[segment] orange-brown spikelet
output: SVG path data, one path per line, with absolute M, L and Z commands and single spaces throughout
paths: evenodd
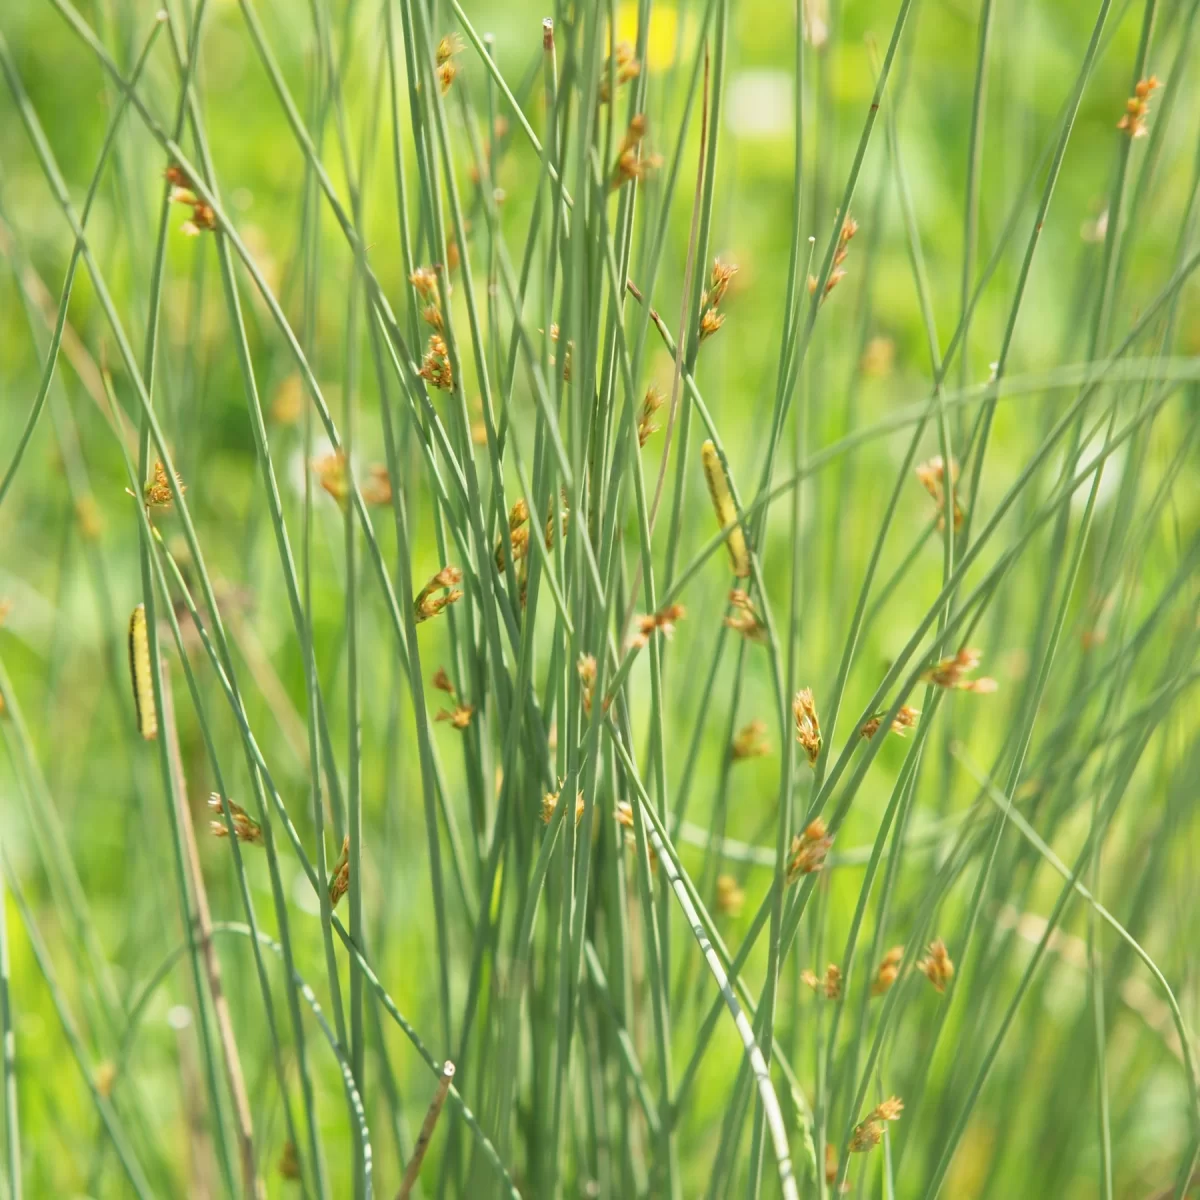
M 583 707 L 586 714 L 591 714 L 593 696 L 597 675 L 597 663 L 595 657 L 590 654 L 580 654 L 577 664 L 577 670 L 581 685 Z
M 676 623 L 686 616 L 686 608 L 681 604 L 676 603 L 664 607 L 656 613 L 638 617 L 639 632 L 630 639 L 630 647 L 641 649 L 647 644 L 651 635 L 658 629 L 667 639 L 673 635 Z
M 1149 98 L 1152 92 L 1160 86 L 1160 81 L 1152 75 L 1139 81 L 1135 87 L 1135 95 L 1127 100 L 1126 110 L 1117 124 L 1118 129 L 1128 134 L 1131 139 L 1147 136 L 1146 118 L 1149 111 Z
M 446 343 L 439 333 L 435 333 L 430 336 L 427 348 L 419 374 L 436 388 L 449 392 L 453 390 L 453 373 Z
M 900 963 L 903 957 L 904 946 L 895 946 L 888 950 L 881 961 L 871 986 L 871 995 L 876 996 L 885 994 L 892 986 L 898 976 Z
M 890 731 L 901 737 L 905 736 L 906 730 L 915 727 L 920 711 L 908 705 L 903 705 L 898 711 L 890 726 Z M 878 731 L 886 712 L 880 712 L 873 715 L 860 729 L 860 735 L 865 739 L 870 739 Z
M 458 72 L 458 66 L 454 56 L 462 51 L 462 38 L 456 34 L 446 34 L 438 44 L 437 57 L 437 70 L 438 82 L 442 87 L 443 97 L 450 89 L 450 85 L 455 82 Z
M 334 865 L 333 871 L 329 884 L 329 893 L 331 905 L 335 908 L 348 889 L 350 869 L 348 860 L 349 848 L 349 837 L 345 836 L 340 856 Z
M 565 540 L 569 527 L 569 518 L 568 497 L 566 489 L 562 488 L 560 492 L 560 501 L 559 524 L 561 535 Z M 548 508 L 546 524 L 544 531 L 544 542 L 548 551 L 553 547 L 555 520 L 553 509 L 553 504 Z
M 851 1152 L 864 1152 L 870 1150 L 879 1143 L 882 1137 L 885 1122 L 898 1120 L 903 1108 L 903 1103 L 898 1097 L 891 1097 L 875 1108 L 854 1129 L 849 1148 Z
M 564 381 L 570 382 L 572 375 L 572 364 L 573 340 L 568 340 L 565 353 L 563 357 L 562 374 Z M 550 327 L 550 334 L 551 340 L 557 343 L 560 335 L 558 323 L 552 323 Z M 556 356 L 550 356 L 550 363 L 557 363 Z
M 651 435 L 659 430 L 659 426 L 653 422 L 654 416 L 663 405 L 665 398 L 657 388 L 650 386 L 646 391 L 637 429 L 639 447 L 643 447 Z
M 144 502 L 148 507 L 166 509 L 171 507 L 177 494 L 183 493 L 187 489 L 178 473 L 173 485 L 162 462 L 156 460 L 153 471 L 153 478 L 144 485 Z
M 312 461 L 311 465 L 321 487 L 344 509 L 349 493 L 349 483 L 344 452 L 338 449 Z
M 462 581 L 462 573 L 457 567 L 447 566 L 434 575 L 414 600 L 415 617 L 418 623 L 431 619 L 462 597 L 463 593 L 456 585 Z M 445 595 L 434 595 L 444 589 Z
M 657 155 L 641 153 L 641 144 L 646 134 L 647 125 L 644 114 L 636 114 L 631 120 L 623 139 L 612 175 L 611 187 L 615 189 L 630 181 L 641 181 L 653 170 L 657 169 L 661 164 L 661 158 Z
M 768 639 L 765 623 L 746 591 L 738 588 L 730 591 L 729 602 L 734 611 L 725 617 L 724 624 L 754 642 L 764 642 Z
M 951 501 L 953 514 L 953 527 L 957 532 L 961 527 L 964 515 L 957 498 L 956 487 L 959 470 L 957 461 L 951 458 L 948 470 L 942 457 L 938 454 L 914 469 L 918 480 L 935 501 L 938 518 L 937 528 L 940 532 L 945 527 L 946 493 L 946 476 L 949 475 L 950 485 L 948 489 Z
M 700 320 L 699 329 L 700 341 L 705 340 L 717 332 L 723 326 L 726 315 L 710 308 L 705 311 Z
M 461 52 L 464 48 L 462 40 L 458 34 L 453 33 L 444 36 L 440 39 L 436 51 L 436 62 L 439 67 Z
M 552 819 L 559 800 L 559 792 L 544 794 L 542 805 L 542 817 L 543 823 L 548 825 Z M 577 795 L 575 809 L 575 816 L 576 826 L 581 821 L 586 807 L 583 792 L 579 791 Z
M 797 740 L 804 750 L 810 766 L 815 767 L 822 745 L 819 722 L 815 708 L 814 698 L 811 689 L 806 688 L 797 692 L 793 700 L 793 711 L 797 734 Z
M 164 170 L 164 176 L 171 185 L 170 201 L 191 207 L 192 211 L 192 218 L 181 225 L 181 231 L 190 236 L 196 236 L 205 231 L 214 231 L 217 227 L 215 212 L 209 204 L 195 195 L 193 182 L 178 164 L 171 164 Z
M 787 883 L 794 883 L 802 874 L 809 874 L 821 869 L 833 841 L 822 818 L 816 816 L 802 832 L 794 836 L 790 847 L 787 874 Z
M 610 70 L 615 70 L 616 86 L 620 87 L 640 74 L 641 64 L 634 56 L 634 47 L 627 42 L 623 41 L 616 46 L 614 55 L 610 56 L 603 67 L 599 83 L 599 97 L 601 105 L 610 101 Z
M 998 685 L 994 679 L 987 677 L 973 679 L 965 678 L 978 667 L 981 657 L 981 651 L 971 648 L 962 648 L 952 657 L 940 660 L 922 675 L 923 680 L 936 686 L 948 689 L 954 689 L 984 694 L 994 692 Z
M 632 829 L 634 825 L 634 821 L 632 805 L 625 801 L 618 801 L 615 807 L 614 816 L 618 823 L 628 829 Z
M 859 230 L 858 222 L 848 214 L 842 224 L 830 274 L 826 282 L 821 301 L 823 302 L 846 274 L 843 264 L 848 254 L 848 244 Z M 808 275 L 808 288 L 811 293 L 816 293 L 819 280 L 814 276 Z
M 723 262 L 719 259 L 715 259 L 710 278 L 710 285 L 704 297 L 704 303 L 715 308 L 721 303 L 733 278 L 738 273 L 739 268 L 736 264 Z
M 421 266 L 415 269 L 409 277 L 409 282 L 423 299 L 431 303 L 436 302 L 438 298 L 437 276 L 438 268 Z
M 524 500 L 518 500 L 509 511 L 507 540 L 511 548 L 514 563 L 525 559 L 529 545 L 528 508 Z M 505 536 L 503 533 L 495 546 L 495 559 L 498 569 L 503 570 L 506 562 Z
M 431 679 L 431 685 L 436 689 L 444 692 L 453 698 L 456 694 L 455 688 L 444 667 L 439 667 Z
M 435 722 L 449 722 L 453 728 L 461 731 L 467 729 L 474 711 L 474 706 L 459 703 L 453 710 L 445 709 L 439 710 L 435 717 Z
M 699 340 L 703 341 L 717 332 L 722 326 L 725 320 L 725 315 L 717 310 L 727 291 L 731 280 L 738 271 L 736 264 L 726 263 L 717 258 L 713 266 L 708 287 L 702 295 L 702 302 L 699 323 Z
M 238 840 L 251 844 L 258 844 L 262 838 L 261 826 L 251 818 L 242 807 L 228 800 L 235 835 Z M 215 813 L 222 815 L 218 818 L 210 821 L 210 829 L 214 836 L 221 838 L 228 836 L 228 828 L 223 818 L 223 809 L 221 796 L 217 793 L 211 793 L 207 806 Z
M 733 762 L 750 758 L 766 756 L 770 753 L 770 747 L 764 736 L 766 728 L 765 722 L 756 719 L 739 729 L 732 742 L 730 751 Z
M 819 977 L 809 969 L 801 972 L 801 980 L 815 992 L 823 994 L 826 999 L 837 1000 L 841 998 L 842 992 L 842 972 L 836 964 L 831 963 L 827 965 L 823 978 Z
M 942 993 L 954 974 L 954 965 L 941 938 L 937 938 L 929 944 L 926 957 L 918 961 L 917 968 L 924 973 L 937 992 Z

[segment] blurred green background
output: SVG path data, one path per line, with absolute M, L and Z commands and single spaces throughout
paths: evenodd
M 79 270 L 50 402 L 0 510 L 0 653 L 45 789 L 35 779 L 10 712 L 0 716 L 8 754 L 0 759 L 2 834 L 97 1077 L 113 1059 L 46 865 L 69 855 L 124 1004 L 182 939 L 170 863 L 171 834 L 155 755 L 134 736 L 124 661 L 127 615 L 141 596 L 137 521 L 99 379 L 108 367 L 131 434 L 138 407 L 87 272 Z M 1125 143 L 1119 132 L 1147 6 L 1113 3 L 1041 233 L 1005 374 L 1017 383 L 997 408 L 975 529 L 1005 494 L 1075 392 L 1044 386 L 1049 371 L 1109 354 L 1196 244 L 1190 222 L 1200 130 L 1193 0 L 1158 3 L 1148 68 L 1169 84 L 1151 103 L 1153 137 Z M 895 17 L 895 4 L 827 1 L 809 14 L 826 27 L 805 46 L 802 194 L 794 192 L 795 10 L 770 0 L 730 4 L 711 250 L 740 269 L 695 374 L 745 496 L 753 496 L 775 393 L 793 221 L 825 249 Z M 876 124 L 851 210 L 860 224 L 841 282 L 823 306 L 800 380 L 798 443 L 808 455 L 926 401 L 933 373 L 897 184 L 896 154 L 910 197 L 941 351 L 962 314 L 964 203 L 980 9 L 966 0 L 923 0 L 910 15 L 884 103 L 898 140 Z M 1087 836 L 1093 793 L 1107 782 L 1107 733 L 1147 702 L 1172 666 L 1191 678 L 1199 591 L 1191 551 L 1198 527 L 1195 385 L 1188 384 L 1106 468 L 1059 652 L 1035 722 L 1024 796 L 1057 796 L 1030 817 L 1069 865 Z M 177 205 L 168 242 L 155 396 L 238 653 L 249 719 L 302 837 L 311 842 L 303 658 L 292 628 L 211 238 L 182 236 Z M 232 0 L 209 3 L 197 82 L 223 201 L 303 344 L 337 419 L 354 398 L 356 474 L 384 460 L 378 393 L 358 315 L 356 363 L 346 357 L 354 259 L 327 206 L 321 206 L 316 309 L 302 306 L 304 163 Z M 1011 1031 L 942 1189 L 944 1197 L 1096 1196 L 1100 1187 L 1095 1065 L 1089 1010 L 1086 906 L 1074 904 Z M 1016 213 L 945 389 L 985 384 L 1001 343 L 1051 149 L 1097 15 L 1093 0 L 1018 0 L 996 4 L 980 162 L 976 279 Z M 412 709 L 378 586 L 363 566 L 360 590 L 365 899 L 377 972 L 402 1012 L 437 1047 L 436 945 Z M 768 657 L 751 646 L 735 685 L 736 645 L 725 648 L 710 709 L 699 711 L 729 583 L 721 563 L 698 574 L 665 661 L 667 775 L 677 779 L 699 715 L 701 750 L 687 816 L 702 836 L 678 842 L 685 867 L 712 886 L 702 835 L 722 807 L 728 836 L 771 849 L 780 764 Z M 891 1092 L 920 1077 L 925 1099 L 895 1131 L 903 1152 L 897 1195 L 923 1196 L 972 1076 L 1062 882 L 1006 832 L 979 952 L 929 1062 L 939 999 L 915 995 L 884 1055 Z M 1106 838 L 1101 894 L 1169 978 L 1191 1027 L 1200 1017 L 1195 951 L 1197 708 L 1186 690 L 1156 727 Z M 979 791 L 955 753 L 984 766 L 1003 757 L 1045 642 L 1043 584 L 1059 566 L 1047 524 L 1005 577 L 975 635 L 997 694 L 949 697 L 930 739 L 908 836 L 968 811 Z M 26 1196 L 126 1195 L 10 891 L 7 916 Z M 0 462 L 6 469 L 35 395 L 72 241 L 7 88 L 0 96 Z M 1116 998 L 1106 1034 L 1116 1196 L 1165 1196 L 1192 1141 L 1185 1076 L 1160 990 L 1109 932 L 1101 945 Z M 798 682 L 829 695 L 871 550 L 908 440 L 900 429 L 834 458 L 802 488 Z M 181 963 L 153 994 L 112 1094 L 156 1186 L 191 1195 L 220 1193 L 196 1114 L 201 1102 L 190 978 Z M 51 4 L 20 0 L 0 8 L 0 31 L 78 207 L 119 93 Z M 354 155 L 367 163 L 363 205 L 369 259 L 396 311 L 409 313 L 393 173 L 390 111 L 378 109 L 384 44 L 379 3 L 330 1 Z M 135 352 L 144 336 L 164 155 L 129 112 L 86 230 Z M 915 478 L 902 491 L 872 596 L 907 563 L 873 615 L 850 674 L 834 751 L 941 588 L 942 544 L 935 532 L 908 557 L 934 510 Z M 289 530 L 299 546 L 306 470 L 301 393 L 291 356 L 243 271 L 243 311 Z M 313 647 L 344 772 L 346 637 L 342 514 L 318 490 L 312 531 Z M 265 1166 L 278 1159 L 285 1136 L 251 956 L 241 937 L 219 945 Z M 649 148 L 671 155 L 703 6 L 654 1 L 647 62 Z M 684 1196 L 703 1195 L 741 1047 L 724 1015 L 679 1128 Z M 526 3 L 464 6 L 541 135 L 541 10 Z M 215 920 L 243 919 L 226 843 L 208 837 L 205 799 L 216 786 L 179 669 L 173 673 L 188 791 Z M 296 99 L 309 113 L 316 79 L 310 6 L 262 0 L 254 7 Z M 496 173 L 503 233 L 518 261 L 538 186 L 539 156 L 510 121 Z M 863 880 L 857 866 L 829 872 L 795 967 L 839 959 Z M 699 135 L 693 119 L 653 303 L 677 327 Z M 838 835 L 838 849 L 871 845 L 908 749 L 895 738 L 884 745 Z M 335 1195 L 349 1194 L 351 1144 L 336 1067 L 314 1034 L 312 1056 Z M 283 858 L 299 971 L 326 1002 L 317 901 L 294 858 Z M 126 72 L 151 27 L 155 4 L 96 0 L 79 9 Z M 423 462 L 408 440 L 404 476 L 417 585 L 442 565 Z M 1108 332 L 1090 344 L 1113 174 L 1124 148 L 1131 156 Z M 813 1088 L 818 1000 L 788 983 L 779 1031 L 803 1086 Z M 694 958 L 672 1013 L 676 1056 L 684 1061 L 711 986 L 680 922 L 673 965 Z M 235 723 L 199 649 L 194 658 L 234 799 L 250 790 Z M 762 559 L 778 622 L 788 619 L 790 511 L 786 498 L 770 509 Z M 679 562 L 687 563 L 713 533 L 693 421 Z M 1088 688 L 1087 654 L 1114 655 L 1151 615 L 1145 650 L 1126 665 L 1118 710 Z M 433 1085 L 408 1044 L 392 1026 L 385 1038 L 409 1124 L 415 1131 Z M 1149 337 L 1134 353 L 1182 364 L 1200 351 L 1197 286 L 1185 285 L 1168 346 Z M 907 862 L 892 897 L 890 946 L 920 905 L 941 843 Z M 141 91 L 162 123 L 172 124 L 178 78 L 165 35 L 152 52 Z M 1005 522 L 997 541 L 1013 543 L 1064 463 L 1058 447 Z M 771 873 L 730 864 L 747 892 L 743 914 L 718 917 L 727 943 L 737 946 Z M 376 1075 L 372 1126 L 382 1190 L 400 1174 Z M 726 769 L 730 732 L 765 718 L 771 753 Z M 452 796 L 467 787 L 461 733 L 433 726 Z M 469 970 L 470 930 L 456 904 L 451 994 L 461 1004 Z M 938 926 L 952 951 L 976 875 L 957 880 Z M 487 76 L 468 45 L 454 86 L 484 113 Z M 641 381 L 671 393 L 672 360 L 651 329 Z M 532 447 L 532 393 L 518 372 L 511 414 L 516 439 Z M 427 678 L 449 653 L 442 620 L 419 630 Z M 270 883 L 261 856 L 246 856 L 263 927 L 272 930 Z M 649 673 L 640 661 L 629 686 L 635 730 L 648 730 Z M 472 194 L 463 109 L 449 103 L 460 185 Z M 1102 396 L 1128 418 L 1155 384 L 1134 380 Z M 332 122 L 320 151 L 341 196 L 347 192 Z M 960 447 L 978 410 L 977 398 L 950 411 Z M 877 1163 L 850 1178 L 860 1195 L 882 1195 Z M 638 212 L 631 279 L 646 261 L 648 222 Z M 176 516 L 154 521 L 187 567 Z M 636 38 L 636 6 L 619 5 L 618 38 Z M 385 510 L 375 522 L 387 562 L 397 551 Z M 399 137 L 410 185 L 418 168 L 408 125 Z M 746 968 L 758 988 L 766 960 L 765 938 Z M 647 1012 L 638 1012 L 635 1041 L 650 1058 Z M 656 564 L 670 553 L 665 519 L 655 531 Z M 436 32 L 457 28 L 444 3 L 431 16 Z M 645 211 L 657 213 L 661 175 L 646 185 Z M 636 568 L 636 520 L 628 513 L 628 569 Z M 468 252 L 487 261 L 478 214 Z M 578 1166 L 564 1194 L 590 1195 Z M 652 479 L 662 435 L 643 460 Z M 931 426 L 919 458 L 940 450 Z M 268 1169 L 271 1195 L 292 1186 Z M 810 783 L 800 764 L 799 812 Z

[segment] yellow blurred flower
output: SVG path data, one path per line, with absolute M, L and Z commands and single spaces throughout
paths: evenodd
M 646 50 L 646 66 L 653 72 L 665 70 L 674 63 L 679 36 L 679 15 L 676 6 L 667 4 L 657 4 L 651 9 Z M 616 41 L 636 46 L 638 34 L 638 4 L 627 0 L 618 6 Z M 607 52 L 611 54 L 611 44 Z

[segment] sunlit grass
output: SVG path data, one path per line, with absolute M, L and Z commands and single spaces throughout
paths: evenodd
M 166 11 L 57 1 L 0 19 L 7 106 L 0 121 L 0 379 L 10 400 L 0 419 L 0 686 L 5 1195 L 822 1196 L 1187 1195 L 1200 1154 L 1192 897 L 1198 650 L 1196 208 L 1195 21 L 1200 4 L 898 5 L 889 13 L 811 2 L 798 14 L 756 3 L 557 5 L 552 15 L 423 3 L 172 3 Z M 139 603 L 146 627 L 131 683 L 124 642 Z

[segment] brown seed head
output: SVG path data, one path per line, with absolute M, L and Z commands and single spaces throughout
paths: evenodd
M 453 373 L 446 343 L 439 333 L 435 333 L 430 336 L 427 349 L 419 375 L 425 379 L 436 388 L 446 391 L 453 391 Z
M 462 581 L 462 573 L 458 568 L 451 566 L 442 568 L 426 585 L 414 600 L 416 620 L 419 623 L 436 616 L 448 606 L 460 599 L 463 593 L 456 585 Z M 439 596 L 433 594 L 444 589 L 446 594 Z
M 409 277 L 409 282 L 423 299 L 430 302 L 436 301 L 438 297 L 437 278 L 438 272 L 436 268 L 422 266 L 415 269 Z
M 144 485 L 144 500 L 147 507 L 166 509 L 172 507 L 176 494 L 176 488 L 179 494 L 187 489 L 178 473 L 173 486 L 162 462 L 156 460 L 153 470 L 153 478 Z
M 650 436 L 659 430 L 659 426 L 653 422 L 653 418 L 665 401 L 663 394 L 656 387 L 650 386 L 646 391 L 637 428 L 639 446 L 643 447 Z
M 888 950 L 881 961 L 872 984 L 871 995 L 876 996 L 885 994 L 891 987 L 898 976 L 900 963 L 903 957 L 904 946 L 895 946 Z
M 262 838 L 261 826 L 249 816 L 243 808 L 232 801 L 228 801 L 235 836 L 240 841 L 250 844 L 258 844 Z M 228 836 L 228 828 L 223 818 L 223 809 L 221 797 L 218 793 L 211 793 L 207 805 L 214 813 L 221 814 L 219 818 L 210 821 L 210 829 L 214 836 L 221 838 Z
M 310 465 L 317 478 L 320 485 L 341 507 L 345 507 L 349 494 L 349 484 L 344 451 L 338 449 L 312 461 Z
M 749 641 L 764 642 L 768 639 L 765 624 L 746 591 L 739 589 L 732 589 L 729 596 L 729 602 L 734 611 L 724 619 L 725 625 L 746 637 Z
M 345 836 L 340 856 L 335 864 L 329 885 L 330 904 L 335 907 L 348 890 L 350 869 L 348 860 L 349 848 L 349 837 Z
M 954 965 L 941 938 L 937 938 L 929 944 L 927 955 L 917 963 L 917 968 L 924 973 L 939 994 L 944 992 L 947 984 L 954 975 Z
M 812 820 L 802 833 L 795 835 L 790 846 L 787 879 L 788 884 L 794 883 L 803 874 L 809 874 L 821 869 L 833 841 L 822 818 L 818 817 Z
M 806 688 L 796 693 L 793 702 L 793 709 L 798 741 L 804 750 L 810 766 L 815 767 L 822 745 L 819 722 L 811 689 Z

